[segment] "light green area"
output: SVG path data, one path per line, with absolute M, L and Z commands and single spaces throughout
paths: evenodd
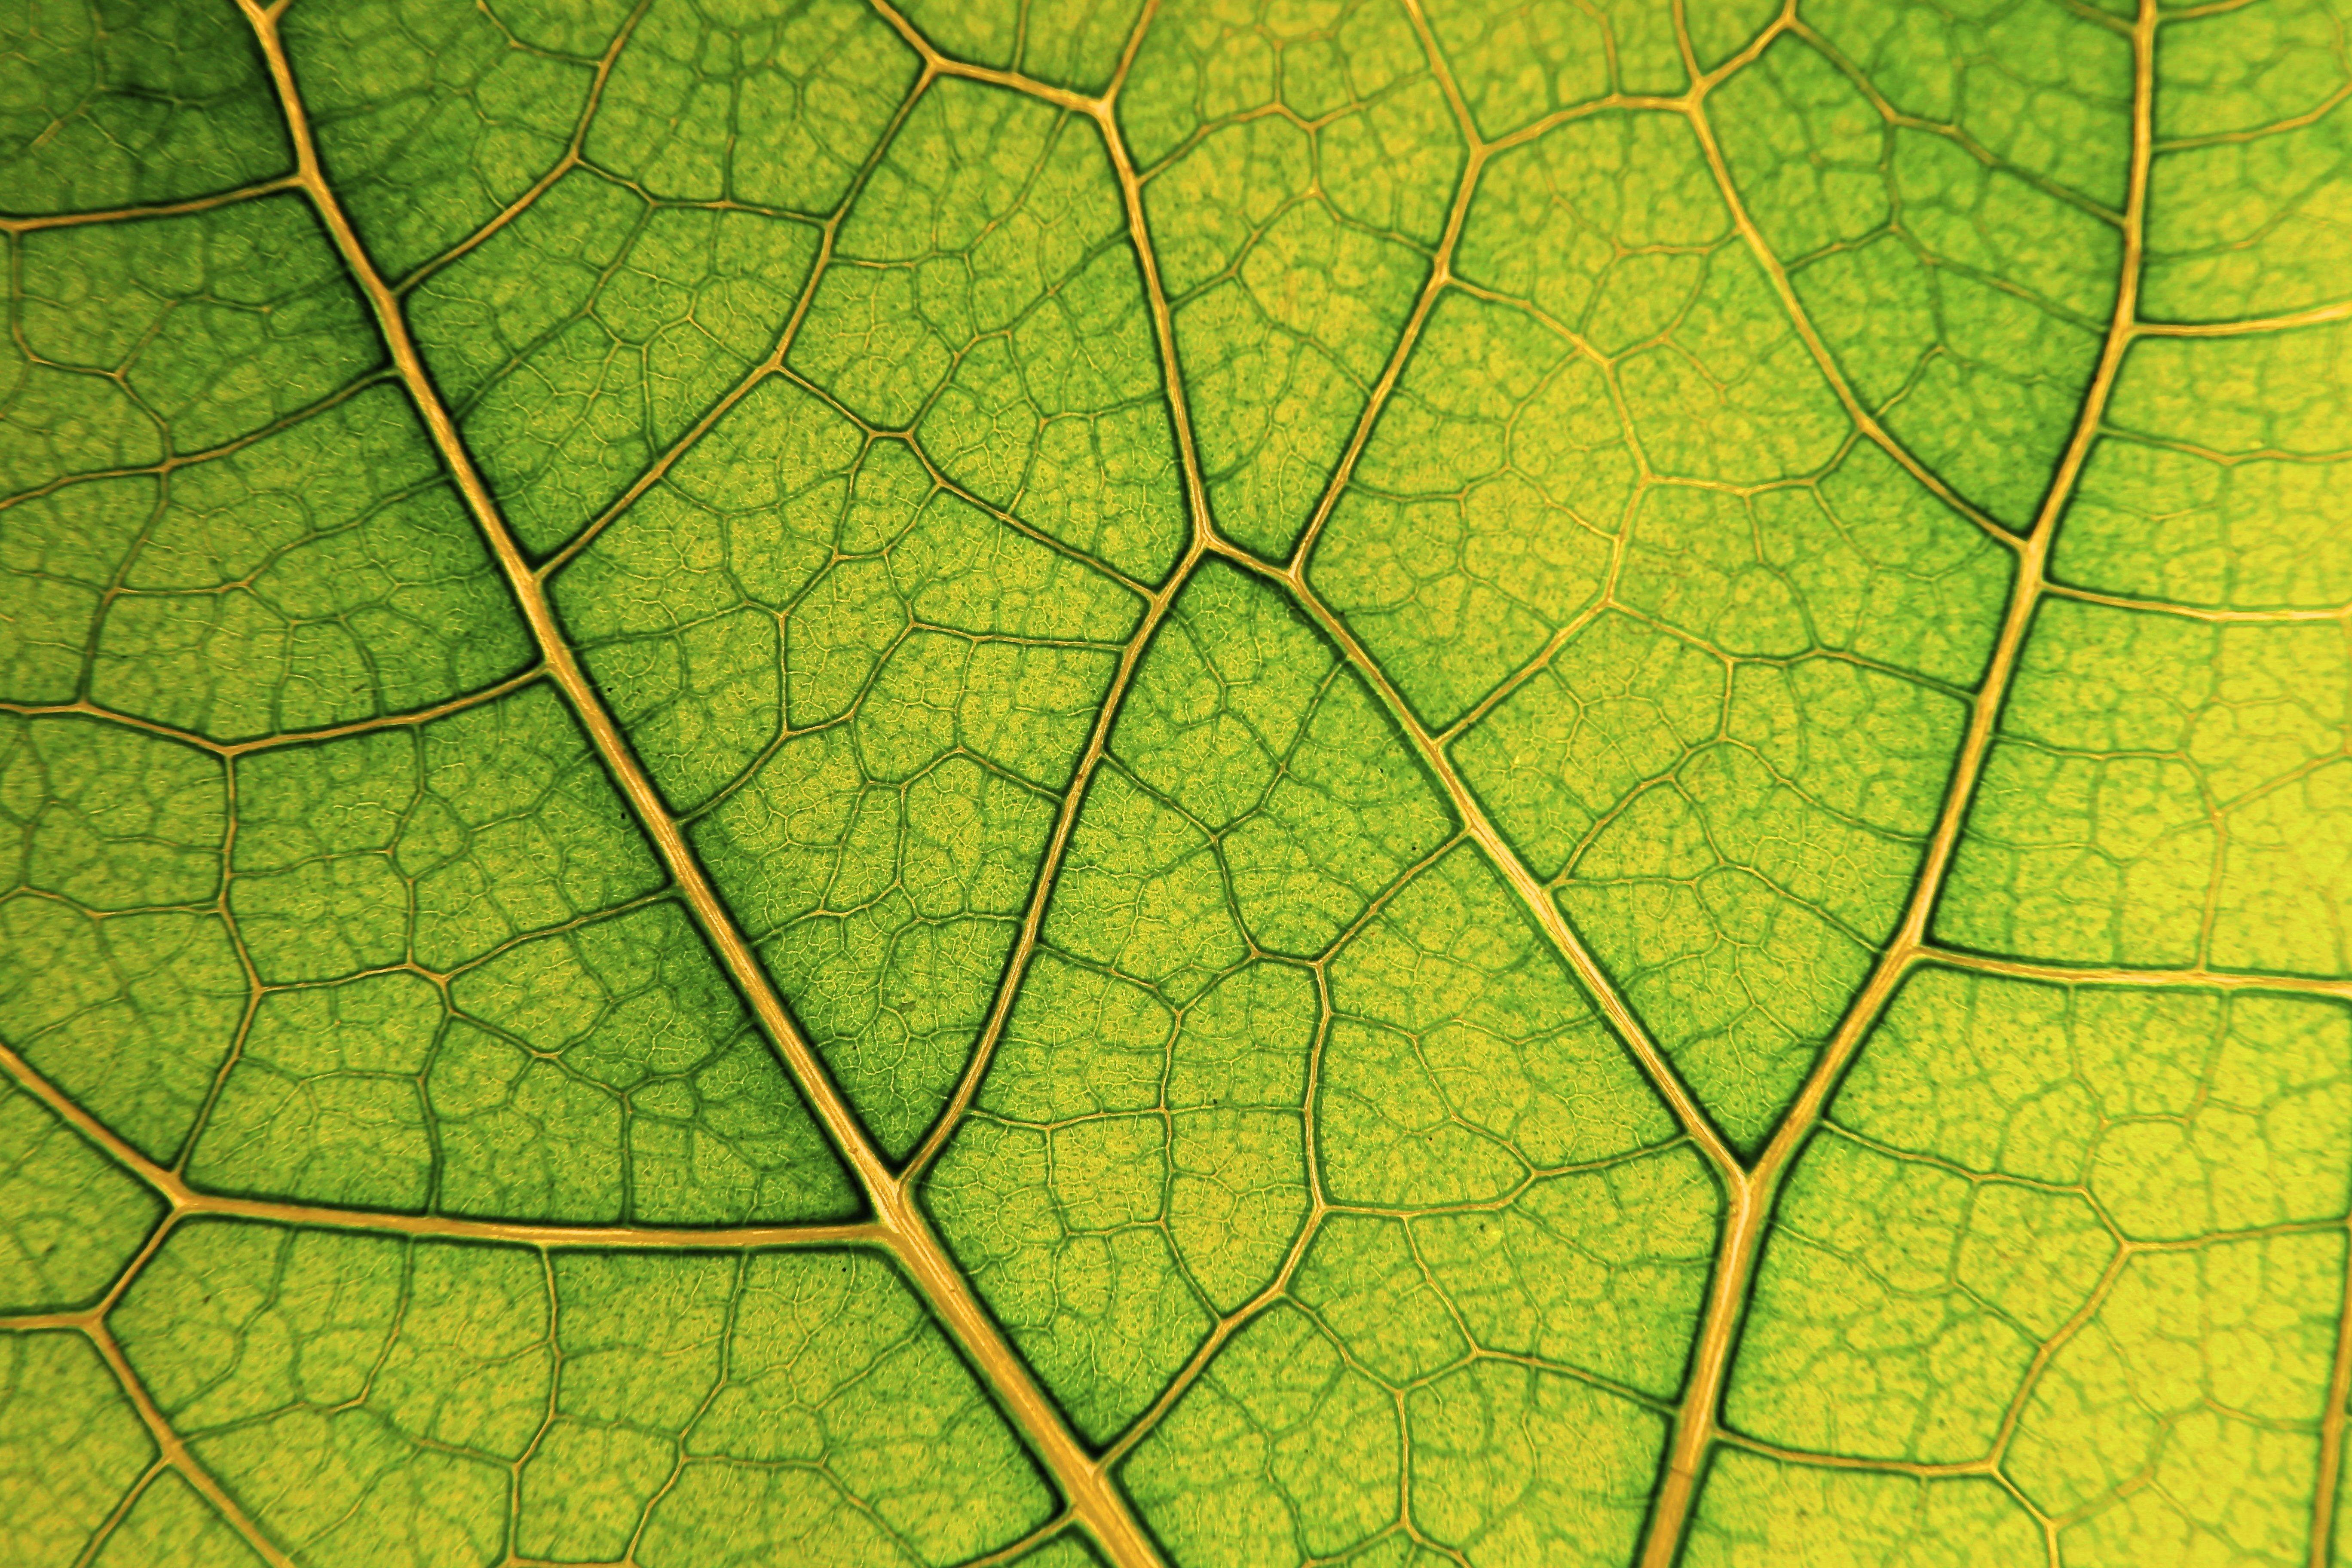
M 279 988 L 266 994 L 189 1166 L 192 1181 L 221 1190 L 347 1205 L 514 1218 L 686 1224 L 836 1217 L 854 1206 L 842 1172 L 679 906 L 642 901 L 663 883 L 651 854 L 553 692 L 538 688 L 426 725 L 249 757 L 237 765 L 239 824 L 227 906 L 260 979 Z
M 1034 958 L 976 1104 L 925 1190 L 944 1234 L 992 1306 L 1088 1438 L 1108 1442 L 1145 1409 L 1213 1326 L 1274 1284 L 1308 1211 L 1308 1067 L 1321 1010 L 1312 971 L 1262 955 L 1318 961 L 1407 868 L 1439 847 L 1452 828 L 1434 792 L 1360 684 L 1276 591 L 1220 564 L 1188 583 L 1147 654 L 1081 811 Z
M 118 1277 L 163 1212 L 163 1204 L 44 1106 L 13 1087 L 0 1094 L 0 1312 L 64 1311 L 91 1305 Z
M 820 244 L 814 224 L 841 203 L 913 77 L 915 58 L 877 16 L 844 0 L 792 8 L 665 3 L 630 26 L 625 5 L 527 4 L 465 13 L 394 0 L 319 10 L 289 21 L 289 49 L 320 81 L 310 96 L 323 158 L 379 268 L 395 277 L 443 260 L 411 298 L 410 316 L 427 363 L 526 549 L 551 552 L 604 510 L 778 344 Z M 588 121 L 600 57 L 625 35 Z M 575 141 L 584 164 L 563 170 Z
M 72 1331 L 0 1335 L 0 1559 L 29 1568 L 63 1568 L 80 1560 L 109 1516 L 155 1458 L 155 1445 L 89 1338 Z
M 180 216 L 36 231 L 18 242 L 17 358 L 0 376 L 11 440 L 0 444 L 0 490 L 53 485 L 9 508 L 0 527 L 0 694 L 43 704 L 80 700 L 227 740 L 364 719 L 442 700 L 513 672 L 527 657 L 522 630 L 405 397 L 390 388 L 352 388 L 382 357 L 357 299 L 304 203 L 287 195 Z M 163 463 L 160 474 L 118 473 Z
M 491 1217 L 678 1224 L 776 1222 L 841 1217 L 856 1208 L 844 1175 L 763 1040 L 751 1029 L 679 907 L 665 903 L 515 946 L 457 977 L 446 1003 L 425 980 L 402 973 L 268 994 L 190 1161 L 190 1180 L 210 1189 L 324 1203 Z
M 2347 1511 L 2347 1508 L 2352 1508 L 2352 1469 L 2339 1470 L 2334 1529 L 2330 1545 L 2339 1560 L 2352 1543 L 2352 1511 Z
M 575 1202 L 621 1208 L 644 1223 L 702 1224 L 838 1218 L 857 1206 L 843 1174 L 765 1041 L 751 1026 L 680 907 L 668 904 L 509 950 L 455 982 L 450 994 L 461 1019 L 478 1021 L 501 1037 L 453 1026 L 425 1080 L 444 1162 L 438 1199 L 446 1210 L 506 1214 L 541 1203 L 562 1211 Z
M 1122 1475 L 1147 1520 L 1182 1563 L 1291 1563 L 1367 1552 L 1364 1561 L 1407 1561 L 1414 1537 L 1480 1560 L 1615 1563 L 1631 1552 L 1665 1427 L 1641 1395 L 1669 1397 L 1680 1384 L 1712 1249 L 1717 1196 L 1697 1159 L 1671 1140 L 1674 1126 L 1497 877 L 1465 846 L 1411 879 L 1328 963 L 1332 1019 L 1313 1068 L 1314 1178 L 1333 1211 L 1314 1232 L 1279 1300 L 1247 1320 L 1136 1448 Z
M 2033 1565 L 2046 1561 L 2046 1545 L 2038 1525 L 1994 1480 L 1972 1478 L 1925 1480 L 1895 1474 L 1807 1467 L 1773 1460 L 1729 1447 L 1715 1458 L 1682 1560 L 1695 1568 L 1777 1568 L 1794 1563 L 1809 1568 L 1974 1568 L 1977 1564 Z
M 1034 1469 L 990 1403 L 895 1274 L 872 1256 L 814 1253 L 681 1259 L 585 1256 L 559 1260 L 555 1279 L 564 1314 L 565 1377 L 545 1439 L 522 1474 L 523 1549 L 569 1557 L 614 1555 L 636 1514 L 651 1506 L 640 1552 L 648 1562 L 764 1561 L 782 1552 L 815 1563 L 950 1563 L 1004 1544 L 1044 1521 L 1051 1504 Z M 576 1509 L 583 1468 L 605 1483 L 595 1509 Z M 676 1488 L 656 1501 L 651 1494 L 675 1469 Z
M 811 1564 L 950 1563 L 1009 1542 L 1045 1520 L 1050 1505 L 1034 1469 L 942 1338 L 887 1265 L 861 1254 L 552 1254 L 200 1222 L 175 1235 L 111 1319 L 133 1365 L 193 1450 L 268 1533 L 304 1561 L 437 1564 L 497 1556 L 511 1531 L 526 1556 L 613 1560 L 631 1544 L 647 1564 L 770 1560 L 780 1550 Z
M 831 730 L 786 750 L 719 813 L 700 837 L 719 884 L 744 910 L 772 973 L 887 1150 L 905 1153 L 939 1112 L 965 1061 L 1024 906 L 1055 813 L 1050 798 L 953 753 L 911 781 L 867 778 L 848 736 Z
M 1047 84 L 1091 94 L 1102 92 L 1111 81 L 1143 10 L 1142 0 L 910 0 L 898 10 L 936 48 L 953 59 L 1013 71 Z
M 197 0 L 33 0 L 0 23 L 0 208 L 16 214 L 82 211 L 180 199 L 228 189 L 288 172 L 293 159 L 258 51 L 235 9 Z
M 2137 344 L 2125 361 L 2108 416 L 2110 435 L 2095 447 L 2053 560 L 2057 580 L 2094 590 L 2199 605 L 2258 610 L 2334 608 L 2352 600 L 2352 504 L 2344 478 L 2352 429 L 2342 388 L 2352 384 L 2352 331 L 2339 325 L 2219 342 L 2157 341 Z
M 2342 756 L 2352 712 L 2352 658 L 2333 625 L 2224 625 L 2053 599 L 2038 612 L 1934 927 L 1939 939 L 1974 949 L 2083 963 L 2339 975 L 2352 964 L 2352 941 L 2341 916 L 2352 889 L 2352 834 L 2346 829 L 2352 771 Z
M 2308 998 L 2104 986 L 2047 987 L 1929 969 L 1906 987 L 1832 1108 L 1832 1120 L 1869 1139 L 2021 1181 L 2086 1188 L 2126 1238 L 2162 1241 L 2322 1219 L 2343 1211 L 2352 1157 L 2330 1131 L 2352 1092 L 2352 1024 L 2338 1005 Z
M 381 270 L 396 278 L 475 233 L 512 205 L 557 163 L 572 139 L 594 76 L 593 59 L 607 47 L 628 9 L 620 0 L 522 0 L 492 7 L 448 9 L 425 0 L 344 0 L 288 14 L 281 29 L 326 172 Z
M 1927 121 L 1937 134 L 1980 148 L 1991 162 L 2114 211 L 2120 212 L 2126 195 L 2131 62 L 2121 29 L 2064 6 L 1993 5 L 1940 9 L 1915 5 L 1888 5 L 1870 0 L 1827 0 L 1805 18 L 1896 112 Z
M 1400 1479 L 1409 1460 L 1414 1479 L 1412 1530 L 1471 1555 L 1598 1567 L 1630 1556 L 1665 1431 L 1654 1413 L 1570 1378 L 1499 1361 L 1471 1362 L 1400 1400 L 1342 1354 L 1346 1342 L 1287 1303 L 1259 1318 L 1239 1334 L 1128 1465 L 1123 1478 L 1148 1521 L 1180 1562 L 1209 1567 L 1330 1560 L 1401 1563 L 1415 1558 L 1400 1513 Z
M 1334 1019 L 1322 1057 L 1315 1108 L 1319 1173 L 1332 1204 L 1405 1215 L 1414 1254 L 1475 1344 L 1588 1373 L 1663 1398 L 1679 1387 L 1711 1249 L 1717 1198 L 1697 1159 L 1683 1147 L 1642 1154 L 1673 1138 L 1674 1123 L 1575 987 L 1565 967 L 1483 858 L 1464 846 L 1408 885 L 1333 962 L 1328 975 Z M 1393 1227 L 1364 1222 L 1328 1233 L 1307 1264 L 1310 1304 L 1362 1294 L 1398 1258 Z
M 2003 551 L 1935 500 L 1876 447 L 1858 446 L 1819 483 L 1738 499 L 1693 487 L 1657 488 L 1642 501 L 1616 595 L 1633 614 L 1601 612 L 1453 745 L 1465 778 L 1537 876 L 1555 879 L 1562 906 L 1736 1143 L 1753 1148 L 1769 1129 L 1898 916 L 1940 801 L 1966 713 L 1951 689 L 1982 671 L 2011 571 Z
M 1239 970 L 1187 1009 L 1180 1027 L 1163 1005 L 1130 984 L 1078 967 L 1049 951 L 1032 968 L 971 1120 L 959 1133 L 925 1191 L 940 1227 L 982 1292 L 1087 1436 L 1107 1442 L 1139 1415 L 1206 1336 L 1216 1316 L 1238 1308 L 1269 1285 L 1300 1232 L 1309 1205 L 1303 1109 L 1317 1020 L 1313 979 L 1300 969 L 1267 963 Z
M 10 434 L 0 448 L 0 493 L 11 494 L 67 477 L 146 465 L 202 451 L 275 426 L 380 363 L 377 340 L 320 229 L 299 197 L 285 194 L 189 216 L 40 230 L 13 239 L 15 333 L 0 359 L 0 416 Z
M 1599 0 L 1573 6 L 1496 3 L 1492 0 L 1429 0 L 1422 6 L 1481 134 L 1489 140 L 1522 132 L 1550 117 L 1582 109 L 1611 94 L 1675 96 L 1690 86 L 1672 10 L 1639 0 Z M 1714 70 L 1751 42 L 1778 12 L 1771 0 L 1703 0 L 1685 6 L 1681 16 L 1700 69 Z
M 1940 936 L 1972 947 L 2089 962 L 2343 974 L 2352 957 L 2341 920 L 2352 848 L 2342 829 L 2348 666 L 2341 639 L 2326 624 L 2221 624 L 2055 602 L 2038 616 L 1937 925 Z M 2352 333 L 2338 325 L 2221 340 L 2163 339 L 2137 345 L 2125 363 L 2107 418 L 2112 434 L 2095 448 L 2053 565 L 2060 578 L 2102 590 L 2212 605 L 2268 608 L 2341 603 L 2348 570 L 2331 467 L 2352 442 L 2343 387 Z
M 589 664 L 667 797 L 680 810 L 700 809 L 805 736 L 845 722 L 875 775 L 900 781 L 959 745 L 989 765 L 1048 790 L 1066 785 L 1140 605 L 1102 575 L 942 490 L 904 441 L 869 441 L 813 394 L 774 378 L 761 384 L 558 579 L 557 601 Z
M 873 8 L 849 0 L 822 0 L 784 7 L 735 0 L 654 5 L 631 30 L 589 127 L 583 152 L 592 166 L 635 183 L 656 199 L 689 202 L 728 201 L 822 216 L 838 208 L 915 79 L 919 59 Z
M 1734 1430 L 1802 1452 L 1936 1464 L 1991 1460 L 2041 1517 L 2058 1520 L 2065 1561 L 2188 1561 L 2218 1551 L 2252 1562 L 2301 1562 L 2345 1267 L 2343 1227 L 2352 1163 L 2338 1132 L 2352 1107 L 2352 1016 L 2336 1002 L 2245 994 L 2035 984 L 1927 968 L 1900 993 L 1790 1179 L 1761 1266 L 1725 1411 Z M 1894 1562 L 1906 1533 L 1925 1551 L 1948 1552 L 2009 1515 L 1995 1494 L 1876 1479 L 1870 1485 L 1742 1458 L 1720 1462 L 1703 1504 L 1699 1540 L 1724 1563 L 1759 1562 L 1758 1545 L 1811 1541 L 1807 1499 L 1879 1552 L 1853 1562 Z
M 1629 793 L 1612 821 L 1577 856 L 1558 893 L 1562 909 L 1626 991 L 1737 1147 L 1760 1147 L 1869 965 L 1870 950 L 1892 932 L 1932 817 L 1933 789 L 1960 717 L 1933 698 L 1882 689 L 1830 664 L 1813 682 L 1761 680 L 1751 700 L 1796 721 L 1774 736 L 1770 717 L 1741 713 L 1743 692 L 1734 686 L 1728 744 L 1696 752 L 1654 788 Z M 1833 715 L 1882 722 L 1915 762 L 1915 779 L 1898 781 L 1876 822 L 1863 815 L 1866 740 L 1839 757 Z M 1855 785 L 1843 801 L 1814 799 L 1803 776 L 1776 778 L 1767 747 L 1740 744 L 1744 718 L 1754 740 L 1815 741 L 1823 786 Z M 1824 710 L 1811 737 L 1788 734 L 1804 724 L 1807 706 Z
M 0 1035 L 35 1068 L 142 1152 L 169 1160 L 191 1130 L 216 1068 L 228 1051 L 248 991 L 226 924 L 210 912 L 166 910 L 99 916 L 43 898 L 17 898 L 0 908 Z
M 1144 201 L 1213 514 L 1224 535 L 1272 560 L 1286 556 L 1332 479 L 1428 274 L 1464 163 L 1457 125 L 1404 9 L 1388 0 L 1353 5 L 1292 8 L 1230 0 L 1174 7 L 1149 31 L 1119 100 L 1120 125 L 1145 175 Z
M 1046 942 L 1161 989 L 1169 1004 L 1181 1006 L 1248 948 L 1303 959 L 1318 957 L 1363 913 L 1370 900 L 1447 838 L 1453 826 L 1438 795 L 1363 683 L 1273 590 L 1223 565 L 1204 569 L 1188 586 L 1138 675 L 1135 693 L 1111 739 L 1110 759 L 1083 809 L 1043 932 Z
M 678 910 L 667 904 L 515 947 L 514 939 L 593 916 L 656 888 L 653 864 L 550 693 L 536 690 L 425 727 L 253 757 L 239 766 L 236 875 L 219 914 L 226 810 L 220 765 L 178 744 L 78 719 L 10 721 L 0 800 L 16 831 L 0 990 L 0 1030 L 30 1064 L 139 1149 L 168 1163 L 207 1100 L 246 1007 L 239 943 L 265 982 L 298 984 L 263 996 L 190 1167 L 198 1184 L 308 1200 L 523 1216 L 702 1220 L 837 1215 L 850 1205 L 843 1176 Z M 120 1179 L 74 1163 L 72 1136 L 26 1125 L 12 1191 L 21 1191 L 27 1288 L 91 1295 L 143 1230 L 147 1201 L 125 1193 L 109 1205 L 119 1220 L 59 1229 L 68 1187 Z M 448 999 L 419 973 L 353 973 L 408 963 L 461 973 Z M 69 1239 L 81 1255 L 44 1262 Z
M 2207 321 L 2273 315 L 2344 301 L 2347 291 L 2340 262 L 2352 232 L 2352 115 L 2344 109 L 2352 67 L 2343 47 L 2345 11 L 2339 0 L 2272 0 L 2249 27 L 2219 18 L 2188 18 L 2166 29 L 2157 59 L 2156 132 L 2172 144 L 2153 161 L 2144 311 L 2158 320 Z
M 1481 134 L 1488 140 L 1519 132 L 1546 117 L 1620 92 L 1672 94 L 1689 84 L 1668 14 L 1633 3 L 1568 7 L 1496 5 L 1443 0 L 1424 7 Z
M 2090 1304 L 2116 1244 L 2084 1194 L 2013 1185 L 1973 1187 L 1963 1174 L 1889 1156 L 1828 1131 L 1817 1137 L 1783 1194 L 1726 1414 L 1735 1428 L 1799 1450 L 1935 1465 L 1987 1458 L 2041 1345 Z
M 1987 650 L 1986 615 L 2001 567 L 1994 552 L 1874 447 L 1842 450 L 1851 427 L 1739 236 L 1688 126 L 1665 113 L 1574 119 L 1528 145 L 1502 153 L 1480 186 L 1454 266 L 1465 279 L 1525 310 L 1452 292 L 1441 300 L 1316 557 L 1313 578 L 1433 727 L 1451 724 L 1588 612 L 1602 591 L 1748 652 L 1839 646 L 1951 680 L 1971 679 Z M 1707 518 L 1746 510 L 1754 520 L 1717 530 Z M 1691 483 L 1653 489 L 1645 476 Z M 1727 486 L 1767 486 L 1745 500 Z
M 245 757 L 236 767 L 238 824 L 227 903 L 260 980 L 276 984 L 331 981 L 412 961 L 430 972 L 451 972 L 516 939 L 655 892 L 663 881 L 653 855 L 553 690 L 538 686 L 432 722 Z
M 1450 294 L 1443 298 L 1314 553 L 1311 582 L 1391 676 L 1426 726 L 1450 725 L 1513 669 L 1537 655 L 1553 632 L 1590 607 L 1603 586 L 1633 478 L 1599 372 L 1548 331 L 1512 320 L 1507 309 Z M 1447 364 L 1481 363 L 1486 373 L 1473 379 L 1449 374 Z
M 2346 1262 L 2342 1230 L 2220 1243 L 2194 1255 L 2153 1255 L 2126 1270 L 2102 1319 L 2062 1351 L 2021 1412 L 2013 1465 L 2020 1489 L 2046 1513 L 2083 1515 L 2061 1537 L 2084 1560 L 2129 1561 L 2231 1550 L 2252 1561 L 2291 1563 L 2305 1560 L 2324 1380 L 2333 1359 Z M 2120 1500 L 2116 1493 L 2145 1476 L 2154 1482 Z M 2208 1351 L 2203 1366 L 2189 1357 L 2192 1346 Z
M 1071 1529 L 1045 1544 L 1013 1560 L 1024 1568 L 1099 1568 L 1101 1560 L 1082 1534 Z
M 1554 878 L 1559 902 L 1736 1146 L 1759 1147 L 1901 914 L 1966 719 L 1953 697 L 1877 667 L 1820 655 L 1769 663 L 1734 659 L 1613 611 L 1597 618 L 1457 745 L 1465 774 L 1539 876 Z M 1679 594 L 1668 607 L 1734 648 L 1796 653 L 1805 631 L 1788 578 L 1755 572 L 1761 593 Z M 1745 519 L 1716 511 L 1677 521 L 1695 553 L 1748 548 Z M 1934 624 L 1912 622 L 1915 649 L 1938 652 Z
M 110 1532 L 93 1562 L 95 1568 L 258 1568 L 265 1560 L 175 1469 L 161 1470 L 133 1503 L 128 1514 Z
M 908 114 L 839 232 L 834 255 L 787 362 L 874 428 L 911 431 L 946 478 L 983 501 L 1138 579 L 1163 578 L 1185 539 L 1174 443 L 1140 271 L 1128 237 L 1126 213 L 1098 133 L 1088 121 L 1024 96 L 954 79 L 929 89 Z

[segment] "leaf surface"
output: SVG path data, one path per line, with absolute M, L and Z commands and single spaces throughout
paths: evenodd
M 12 331 L 0 356 L 0 1560 L 99 1568 L 745 1563 L 1666 1568 L 2328 1563 L 2345 1537 L 2352 1218 L 2352 16 L 2338 0 L 1490 4 L 1490 0 L 643 0 L 40 2 L 0 26 L 0 205 Z

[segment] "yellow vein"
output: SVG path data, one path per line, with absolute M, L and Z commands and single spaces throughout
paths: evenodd
M 231 760 L 249 753 L 348 738 L 393 729 L 415 727 L 498 700 L 540 679 L 542 671 L 537 663 L 496 683 L 422 708 L 312 729 L 289 730 L 240 741 L 222 742 L 193 731 L 101 706 L 87 699 L 58 703 L 0 702 L 0 711 L 26 718 L 82 717 L 131 728 Z
M 289 174 L 210 195 L 173 202 L 124 205 L 108 209 L 26 216 L 0 216 L 0 234 L 26 234 L 52 229 L 194 215 L 297 189 L 298 178 Z
M 2259 609 L 2238 609 L 2191 605 L 2170 601 L 2115 595 L 2047 582 L 2042 586 L 2046 595 L 2137 613 L 2166 616 L 2222 625 L 2338 622 L 2352 618 L 2352 605 L 2320 607 L 2287 607 Z
M 2336 1510 L 2342 1474 L 2348 1405 L 2352 1405 L 2352 1264 L 2346 1268 L 2345 1292 L 2339 1305 L 2338 1332 L 2320 1428 L 2320 1451 L 2308 1547 L 2308 1568 L 2329 1568 L 2336 1526 Z M 2352 1218 L 2347 1218 L 2347 1245 L 2352 1247 Z
M 504 229 L 531 206 L 563 176 L 583 163 L 583 149 L 589 126 L 597 112 L 614 65 L 644 16 L 650 0 L 638 0 L 595 63 L 590 88 L 565 149 L 555 163 L 520 195 L 476 229 L 436 256 L 428 258 L 391 286 L 395 296 L 407 294 L 436 273 L 458 261 Z
M 2076 985 L 2118 985 L 2142 988 L 2185 987 L 2324 996 L 2352 1003 L 2352 980 L 2214 970 L 2203 967 L 2172 968 L 2077 965 L 2026 961 L 1940 947 L 1929 940 L 1919 942 L 1916 954 L 1920 961 L 1974 972 L 2052 984 Z
M 372 308 L 399 374 L 425 420 L 430 434 L 517 599 L 549 668 L 730 976 L 742 993 L 867 1196 L 887 1245 L 1032 1446 L 1076 1514 L 1120 1568 L 1156 1563 L 1157 1556 L 1126 1503 L 1003 1335 L 865 1131 L 782 1002 L 744 933 L 724 904 L 562 634 L 545 590 L 492 498 L 428 374 L 391 287 L 373 263 L 320 168 L 308 118 L 278 30 L 278 11 L 237 0 L 263 48 L 297 152 L 298 179 Z
M 975 1097 L 1034 955 L 1047 903 L 1090 782 L 1100 765 L 1125 695 L 1146 648 L 1208 544 L 1211 528 L 1174 353 L 1171 321 L 1145 221 L 1139 177 L 1116 121 L 1116 103 L 1157 5 L 1147 6 L 1129 39 L 1110 83 L 1100 99 L 1076 100 L 1102 138 L 1121 193 L 1129 234 L 1144 281 L 1177 434 L 1192 525 L 1187 549 L 1157 593 L 1147 593 L 1148 611 L 1124 651 L 1062 805 L 1015 944 L 973 1054 L 940 1120 L 908 1162 L 903 1178 L 913 1184 L 944 1146 Z M 962 68 L 943 57 L 887 5 L 880 9 L 923 55 L 928 72 L 961 74 Z
M 546 1224 L 352 1208 L 215 1194 L 192 1187 L 181 1171 L 151 1159 L 90 1114 L 12 1048 L 0 1044 L 0 1072 L 155 1193 L 168 1206 L 167 1226 L 185 1217 L 210 1216 L 435 1239 L 499 1242 L 537 1247 L 619 1247 L 677 1250 L 719 1247 L 769 1247 L 880 1243 L 887 1238 L 871 1223 L 769 1225 L 724 1227 Z M 100 1321 L 111 1305 L 110 1299 L 81 1311 L 45 1315 L 61 1323 Z M 150 1247 L 124 1271 L 115 1293 L 134 1275 Z
M 232 1495 L 188 1451 L 186 1445 L 163 1415 L 131 1367 L 110 1331 L 100 1323 L 83 1331 L 117 1379 L 166 1462 L 185 1479 L 271 1568 L 295 1568 L 291 1558 L 278 1548 Z
M 2158 0 L 2142 0 L 2131 34 L 2134 59 L 2132 137 L 2121 278 L 2102 351 L 2068 445 L 2021 550 L 2010 601 L 1912 896 L 1895 935 L 1810 1072 L 1787 1115 L 1736 1193 L 1729 1209 L 1680 1414 L 1676 1421 L 1640 1562 L 1642 1568 L 1672 1568 L 1689 1522 L 1706 1459 L 1718 1434 L 1718 1412 L 1771 1202 L 1783 1175 L 1822 1115 L 1830 1094 L 1899 983 L 1922 953 L 1927 921 L 1944 884 L 2043 584 L 2044 570 L 2054 532 L 2093 444 L 2136 326 L 2152 137 L 2153 59 Z M 1727 185 L 1711 134 L 1704 135 L 1711 159 Z

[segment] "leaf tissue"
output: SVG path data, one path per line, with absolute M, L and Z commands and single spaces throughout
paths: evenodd
M 2352 1228 L 2352 2 L 2227 0 L 18 0 L 0 20 L 0 1563 L 29 1568 L 2320 1568 L 2351 1557 Z

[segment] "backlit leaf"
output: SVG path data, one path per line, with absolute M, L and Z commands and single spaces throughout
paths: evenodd
M 2352 1549 L 2352 8 L 2336 0 L 27 0 L 0 22 L 0 1561 L 30 1568 L 701 1568 L 705 1565 L 1355 1568 L 2322 1568 Z

